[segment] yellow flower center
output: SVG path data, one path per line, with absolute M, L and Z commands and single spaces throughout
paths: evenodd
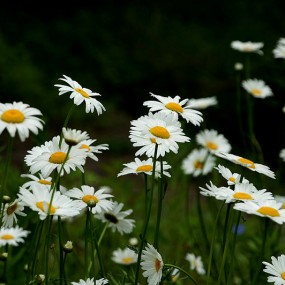
M 202 162 L 198 160 L 197 159 L 194 163 L 194 168 L 198 169 L 202 169 L 203 167 L 203 162 Z
M 178 103 L 174 102 L 170 102 L 166 104 L 165 107 L 170 110 L 173 111 L 178 112 L 176 113 L 181 113 L 183 112 L 183 108 Z
M 64 152 L 55 152 L 50 156 L 49 161 L 51 163 L 58 164 L 62 164 L 64 161 L 66 157 L 66 153 Z
M 234 183 L 236 182 L 236 179 L 234 177 L 230 177 L 228 180 Z
M 153 169 L 152 165 L 140 165 L 142 166 L 137 167 L 136 172 L 148 172 L 152 170 Z
M 90 147 L 88 145 L 84 144 L 82 144 L 80 148 L 81 149 L 87 149 L 85 150 L 90 151 Z
M 82 197 L 82 201 L 86 203 L 87 204 L 91 204 L 98 203 L 99 201 L 97 197 L 93 195 L 86 195 Z
M 14 236 L 9 234 L 5 234 L 1 236 L 1 239 L 6 240 L 10 240 L 14 238 Z
M 256 211 L 262 214 L 263 215 L 274 217 L 276 217 L 280 216 L 280 215 L 279 211 L 274 208 L 266 206 L 264 206 L 260 208 Z
M 122 258 L 123 263 L 128 264 L 132 262 L 133 262 L 133 258 L 129 257 L 126 257 Z
M 218 145 L 217 144 L 212 142 L 208 142 L 207 145 L 208 148 L 212 150 L 217 150 L 218 149 Z
M 154 138 L 152 138 L 150 139 L 152 143 L 156 144 L 156 139 Z
M 160 126 L 156 126 L 154 127 L 149 130 L 151 134 L 157 137 L 164 139 L 168 139 L 170 136 L 170 134 L 166 128 Z
M 161 264 L 160 259 L 159 261 L 156 257 L 155 264 L 155 268 L 156 272 L 160 272 L 159 271 L 161 267 Z
M 87 92 L 86 93 L 83 89 L 79 88 L 77 88 L 73 89 L 84 97 L 86 98 L 90 98 L 90 97 Z
M 241 157 L 237 160 L 241 163 L 244 164 L 248 167 L 255 169 L 255 165 L 254 162 L 251 161 L 247 159 Z
M 253 95 L 260 96 L 262 93 L 260 89 L 253 88 L 251 91 L 251 92 Z
M 285 203 L 283 203 L 281 207 L 281 209 L 285 209 Z
M 56 208 L 48 203 L 43 201 L 38 202 L 36 204 L 37 208 L 38 208 L 44 212 L 48 212 L 49 209 L 50 214 L 54 214 L 56 212 Z
M 252 196 L 250 194 L 242 192 L 237 192 L 232 196 L 236 199 L 245 200 L 252 200 Z
M 52 183 L 52 182 L 47 180 L 41 179 L 37 181 L 39 182 L 38 183 L 45 185 L 51 185 Z
M 14 203 L 10 206 L 8 206 L 6 211 L 7 215 L 11 215 L 12 214 L 16 211 L 18 203 Z
M 2 113 L 1 120 L 6 122 L 9 123 L 13 123 L 18 124 L 16 123 L 21 123 L 25 120 L 25 116 L 24 115 L 21 111 L 15 109 L 11 109 Z
M 281 275 L 281 277 L 284 281 L 285 279 L 285 273 L 284 271 Z

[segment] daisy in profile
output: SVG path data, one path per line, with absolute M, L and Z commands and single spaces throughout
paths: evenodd
M 152 245 L 148 243 L 144 250 L 142 252 L 141 262 L 141 266 L 143 271 L 143 276 L 148 279 L 147 280 L 148 285 L 157 285 L 160 283 L 162 276 L 162 271 L 164 264 L 161 256 L 158 252 Z
M 129 265 L 133 264 L 137 262 L 138 254 L 129 248 L 125 248 L 125 249 L 118 248 L 118 249 L 113 251 L 111 259 L 116 263 L 124 265 Z
M 231 42 L 231 48 L 232 48 L 238 51 L 248 53 L 256 53 L 260 55 L 264 54 L 263 53 L 261 50 L 263 48 L 264 44 L 261 42 L 250 42 L 252 41 L 243 42 L 236 40 Z
M 242 87 L 250 94 L 254 97 L 257 98 L 263 98 L 261 99 L 271 96 L 273 96 L 273 93 L 270 87 L 266 85 L 264 81 L 263 80 L 255 79 L 249 79 L 242 81 Z
M 195 149 L 190 152 L 182 161 L 182 163 L 181 167 L 184 173 L 185 174 L 189 174 L 194 176 L 195 177 L 202 175 L 206 175 L 211 172 L 215 165 L 215 157 L 212 156 L 206 149 L 202 148 L 203 149 Z
M 285 209 L 282 208 L 282 203 L 278 202 L 274 199 L 267 199 L 269 200 L 249 201 L 245 201 L 242 203 L 236 203 L 233 208 L 240 211 L 245 212 L 249 214 L 253 214 L 262 217 L 266 217 L 270 219 L 279 224 L 283 224 L 285 221 Z
M 222 176 L 224 178 L 227 180 L 227 183 L 230 187 L 230 185 L 234 185 L 238 183 L 249 183 L 249 181 L 245 178 L 242 179 L 242 181 L 240 181 L 241 175 L 237 173 L 233 173 L 227 168 L 219 164 L 217 167 L 215 167 Z
M 185 135 L 181 127 L 181 123 L 178 121 L 176 116 L 172 113 L 167 114 L 159 112 L 154 114 L 150 113 L 146 116 L 141 116 L 139 119 L 131 121 L 130 133 L 129 137 L 134 147 L 140 147 L 140 149 L 136 152 L 136 156 L 145 154 L 149 157 L 153 157 L 154 155 L 156 144 L 158 148 L 157 151 L 157 157 L 161 156 L 163 157 L 167 153 L 172 152 L 177 153 L 179 148 L 178 143 L 182 143 L 189 142 L 190 138 Z
M 87 132 L 79 130 L 68 128 L 62 128 L 62 131 L 63 137 L 68 146 L 74 146 L 83 141 L 89 139 L 89 136 Z
M 0 232 L 0 247 L 9 245 L 12 246 L 18 246 L 19 244 L 24 242 L 24 238 L 26 238 L 30 232 L 26 230 L 24 230 L 20 227 L 18 226 L 14 226 L 16 227 L 4 228 L 6 227 L 1 227 Z
M 284 163 L 285 161 L 285 149 L 281 149 L 280 154 L 279 152 L 279 156 L 283 161 Z
M 285 59 L 285 38 L 280 38 L 277 43 L 276 47 L 274 48 L 272 52 L 273 52 L 274 59 L 275 58 L 280 58 Z
M 4 207 L 2 221 L 2 226 L 6 228 L 10 228 L 14 226 L 14 224 L 17 224 L 18 220 L 17 216 L 25 216 L 27 215 L 23 212 L 24 210 L 24 205 L 20 199 L 15 199 L 14 201 L 10 203 L 6 203 Z
M 191 253 L 187 253 L 185 258 L 190 264 L 190 269 L 192 270 L 196 270 L 196 272 L 200 275 L 204 275 L 206 272 L 204 268 L 203 262 L 202 261 L 201 256 L 195 256 L 195 254 Z
M 43 115 L 38 109 L 29 106 L 29 105 L 22 102 L 14 102 L 12 103 L 0 103 L 0 136 L 6 128 L 11 137 L 15 137 L 16 132 L 18 132 L 19 137 L 22 142 L 26 140 L 29 136 L 29 131 L 37 135 L 39 131 L 43 129 L 43 120 L 38 117 Z
M 199 110 L 208 108 L 208 107 L 217 105 L 218 103 L 216 96 L 212 96 L 214 97 L 210 97 L 195 99 L 189 99 L 187 103 L 187 106 L 191 108 Z
M 211 182 L 213 181 L 210 181 L 210 184 L 206 184 L 206 188 L 202 187 L 199 187 L 200 190 L 200 194 L 204 196 L 213 197 L 217 199 L 218 200 L 225 200 L 226 198 L 226 196 L 224 192 L 227 192 L 229 188 L 222 186 L 224 187 L 218 187 Z
M 151 93 L 150 93 L 153 97 L 157 99 L 159 101 L 146 101 L 142 104 L 150 108 L 149 111 L 152 112 L 160 112 L 167 113 L 165 114 L 171 113 L 177 116 L 181 116 L 183 118 L 188 122 L 190 122 L 194 125 L 198 125 L 198 127 L 203 120 L 201 111 L 193 110 L 190 106 L 186 105 L 188 99 L 185 99 L 180 101 L 180 97 L 178 96 L 173 97 L 175 98 L 169 97 L 165 97 Z
M 239 165 L 240 165 L 249 169 L 252 171 L 256 171 L 257 172 L 265 175 L 271 178 L 275 179 L 275 175 L 273 171 L 271 171 L 269 167 L 262 164 L 254 163 L 254 162 L 250 160 L 233 154 L 220 152 L 218 153 L 216 153 L 216 155 L 227 160 Z
M 83 185 L 82 184 L 81 189 L 77 188 L 74 188 L 63 193 L 65 195 L 74 199 L 79 203 L 81 208 L 85 208 L 90 207 L 93 214 L 100 213 L 103 211 L 107 211 L 112 209 L 113 204 L 114 203 L 108 199 L 114 196 L 111 194 L 105 193 L 105 189 L 104 188 L 100 188 L 100 189 L 96 191 L 95 188 L 87 185 Z
M 101 153 L 102 153 L 103 150 L 108 150 L 109 148 L 108 144 L 106 144 L 92 145 L 96 140 L 97 139 L 87 139 L 82 141 L 81 141 L 79 145 L 78 143 L 78 147 L 85 150 L 87 154 L 88 155 L 86 156 L 95 161 L 97 161 L 99 160 L 96 154 Z
M 87 278 L 86 280 L 80 279 L 79 282 L 71 282 L 72 285 L 101 285 L 108 284 L 108 280 L 104 278 L 99 279 L 94 281 L 94 278 Z
M 124 233 L 128 234 L 132 232 L 135 225 L 135 220 L 126 218 L 128 216 L 134 211 L 131 209 L 123 211 L 122 210 L 124 206 L 124 204 L 123 203 L 119 203 L 116 201 L 114 201 L 111 208 L 107 210 L 102 211 L 94 216 L 104 223 L 108 223 L 108 227 L 111 228 L 112 232 L 116 232 L 117 230 L 122 236 Z
M 265 269 L 264 267 L 263 271 L 271 275 L 267 277 L 267 282 L 273 283 L 276 285 L 281 285 L 285 284 L 285 255 L 283 254 L 281 254 L 281 255 L 277 257 L 271 256 L 271 263 L 269 263 L 265 261 L 261 262 L 265 265 Z
M 215 130 L 210 130 L 206 129 L 201 131 L 196 135 L 196 139 L 197 143 L 205 148 L 210 152 L 212 153 L 223 152 L 227 153 L 231 151 L 231 146 L 228 141 L 224 136 L 225 135 L 220 134 Z
M 136 157 L 134 161 L 129 163 L 123 164 L 125 167 L 118 173 L 118 177 L 123 175 L 132 174 L 136 174 L 143 173 L 147 175 L 152 175 L 153 169 L 153 158 L 149 158 L 146 160 L 140 160 L 140 159 Z M 170 177 L 170 175 L 168 171 L 166 171 L 172 167 L 165 161 L 163 161 L 163 175 Z M 157 161 L 155 167 L 155 176 L 160 178 L 161 174 L 161 166 L 159 161 Z
M 73 80 L 69 77 L 63 74 L 63 78 L 58 79 L 63 81 L 68 84 L 67 85 L 55 84 L 54 86 L 59 88 L 59 96 L 60 96 L 66 93 L 70 92 L 70 99 L 73 99 L 75 105 L 79 105 L 83 102 L 85 102 L 86 106 L 85 111 L 87 113 L 91 112 L 92 113 L 96 110 L 98 115 L 102 114 L 105 109 L 103 105 L 98 100 L 93 97 L 97 96 L 101 96 L 99 93 L 93 92 L 90 89 L 82 87 L 79 83 Z

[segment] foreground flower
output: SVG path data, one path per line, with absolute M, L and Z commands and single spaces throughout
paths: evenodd
M 217 155 L 236 164 L 240 165 L 249 169 L 252 171 L 256 171 L 257 172 L 265 175 L 271 178 L 275 179 L 275 175 L 273 171 L 271 171 L 269 167 L 262 164 L 254 163 L 253 161 L 233 154 L 220 152 L 215 155 Z
M 99 279 L 94 281 L 94 278 L 87 278 L 86 280 L 80 279 L 79 282 L 71 282 L 72 285 L 101 285 L 108 284 L 108 280 L 104 278 Z
M 250 79 L 242 81 L 242 85 L 245 90 L 253 96 L 257 98 L 265 98 L 271 96 L 273 96 L 273 93 L 270 87 L 266 85 L 264 81 L 263 80 L 253 79 Z
M 2 227 L 0 230 L 0 247 L 8 245 L 13 246 L 18 246 L 19 243 L 23 243 L 24 241 L 23 237 L 24 238 L 26 238 L 30 232 L 23 229 L 17 226 L 16 227 L 6 228 Z
M 274 48 L 272 52 L 273 52 L 274 58 L 281 58 L 285 59 L 285 38 L 280 38 L 277 43 L 276 47 Z
M 43 129 L 43 120 L 37 117 L 43 115 L 38 109 L 30 107 L 29 105 L 22 102 L 14 102 L 12 103 L 0 103 L 0 136 L 6 128 L 11 137 L 15 137 L 17 131 L 19 136 L 22 142 L 26 140 L 29 136 L 29 131 L 37 135 L 39 131 Z
M 285 255 L 283 254 L 277 257 L 277 258 L 273 256 L 271 258 L 271 262 L 273 263 L 269 263 L 265 261 L 261 262 L 265 265 L 265 268 L 262 270 L 265 272 L 273 276 L 267 277 L 267 281 L 270 282 L 274 283 L 276 285 L 284 285 L 285 283 Z
M 108 144 L 102 144 L 94 146 L 92 144 L 97 140 L 95 139 L 87 139 L 87 140 L 80 141 L 82 142 L 77 146 L 81 149 L 84 149 L 87 153 L 87 157 L 95 161 L 97 161 L 99 160 L 97 156 L 94 154 L 101 153 L 102 153 L 103 150 L 108 150 L 109 148 Z
M 143 276 L 147 278 L 147 281 L 149 285 L 157 285 L 160 283 L 162 276 L 162 269 L 164 265 L 161 255 L 158 252 L 152 245 L 148 243 L 146 247 L 142 252 L 141 265 L 143 271 Z
M 150 108 L 149 111 L 151 112 L 155 112 L 157 111 L 165 113 L 170 113 L 174 114 L 183 118 L 188 122 L 190 121 L 193 125 L 198 125 L 198 127 L 203 120 L 201 111 L 194 110 L 188 105 L 186 105 L 188 99 L 185 99 L 181 101 L 179 96 L 175 96 L 174 98 L 170 97 L 165 97 L 157 95 L 151 93 L 150 92 L 151 96 L 155 97 L 158 101 L 146 101 L 142 104 Z
M 198 188 L 201 190 L 200 193 L 201 195 L 206 196 L 213 197 L 217 199 L 218 200 L 225 200 L 225 195 L 223 190 L 227 191 L 229 189 L 226 187 L 218 187 L 211 182 L 213 181 L 210 181 L 210 184 L 206 184 L 206 188 L 200 187 Z
M 24 206 L 21 200 L 19 199 L 15 199 L 14 201 L 10 203 L 6 203 L 3 211 L 2 224 L 3 227 L 8 228 L 13 227 L 14 224 L 17 224 L 18 219 L 17 218 L 18 214 L 20 216 L 25 216 L 27 215 L 23 212 L 24 210 Z
M 206 272 L 204 268 L 203 262 L 202 261 L 201 256 L 195 256 L 195 254 L 189 253 L 187 253 L 185 258 L 188 262 L 189 260 L 191 270 L 196 270 L 197 273 L 201 275 L 204 275 Z
M 239 183 L 249 183 L 249 181 L 247 179 L 243 178 L 242 181 L 240 181 L 241 175 L 237 173 L 233 173 L 227 168 L 219 164 L 216 168 L 222 176 L 224 178 L 227 180 L 227 184 L 229 185 L 233 185 Z
M 71 146 L 75 146 L 76 145 L 84 140 L 90 139 L 89 138 L 89 136 L 87 132 L 83 132 L 80 130 L 72 129 L 68 128 L 64 128 L 62 129 L 63 137 L 64 139 L 67 144 Z
M 264 53 L 261 51 L 261 47 L 262 49 L 264 45 L 262 42 L 257 42 L 255 43 L 250 41 L 244 42 L 242 42 L 237 40 L 231 42 L 231 48 L 232 48 L 238 51 L 248 53 L 256 53 L 261 55 Z
M 190 142 L 190 138 L 185 135 L 181 127 L 181 123 L 178 121 L 176 116 L 172 113 L 166 114 L 158 112 L 154 114 L 150 113 L 146 116 L 143 116 L 136 120 L 131 121 L 131 128 L 129 137 L 135 148 L 136 146 L 141 148 L 136 152 L 135 156 L 145 154 L 149 157 L 153 157 L 154 155 L 156 145 L 158 146 L 157 157 L 163 156 L 171 151 L 177 153 L 179 148 L 178 143 Z
M 59 78 L 59 80 L 61 80 L 67 83 L 69 85 L 64 85 L 56 84 L 53 86 L 58 87 L 59 87 L 59 96 L 68 92 L 71 92 L 70 97 L 72 99 L 73 99 L 75 105 L 79 105 L 83 102 L 85 102 L 86 106 L 85 110 L 87 114 L 88 113 L 91 112 L 92 114 L 96 108 L 96 110 L 98 115 L 102 114 L 102 112 L 105 111 L 104 105 L 94 98 L 94 96 L 101 96 L 99 93 L 93 92 L 90 89 L 84 88 L 77 82 L 73 80 L 69 77 L 63 74 L 63 78 Z
M 205 98 L 193 99 L 193 98 L 188 100 L 187 105 L 187 106 L 191 108 L 200 110 L 201 109 L 205 109 L 211 106 L 217 105 L 218 104 L 217 100 L 215 96 L 211 97 L 207 97 Z
M 132 250 L 128 248 L 123 249 L 119 248 L 117 250 L 113 251 L 112 256 L 112 260 L 116 263 L 124 265 L 128 265 L 133 264 L 137 262 L 138 254 L 136 253 Z

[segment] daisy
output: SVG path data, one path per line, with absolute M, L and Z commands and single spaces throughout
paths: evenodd
M 95 216 L 104 223 L 108 223 L 108 227 L 112 229 L 112 232 L 118 231 L 122 236 L 125 233 L 129 234 L 133 231 L 135 220 L 131 219 L 127 219 L 126 217 L 130 215 L 133 211 L 132 209 L 121 211 L 125 204 L 114 201 L 111 208 L 107 210 L 103 211 Z
M 267 281 L 270 282 L 274 283 L 276 285 L 281 285 L 285 284 L 285 255 L 283 254 L 281 254 L 281 255 L 277 257 L 271 256 L 271 262 L 273 263 L 269 263 L 265 261 L 261 262 L 265 265 L 265 268 L 262 270 L 265 272 L 271 275 L 272 276 L 267 277 Z
M 106 110 L 105 109 L 103 105 L 97 100 L 93 97 L 96 96 L 101 96 L 99 93 L 93 92 L 90 89 L 84 88 L 77 82 L 73 80 L 69 77 L 63 74 L 63 78 L 59 78 L 59 80 L 61 80 L 67 83 L 69 85 L 63 85 L 57 84 L 53 86 L 58 87 L 59 87 L 59 96 L 68 92 L 71 92 L 70 97 L 72 99 L 73 99 L 75 105 L 79 105 L 83 102 L 85 102 L 86 106 L 85 112 L 87 113 L 91 112 L 92 114 L 96 108 L 96 110 L 98 115 L 102 114 L 102 112 Z
M 65 141 L 69 146 L 73 146 L 76 145 L 84 140 L 90 139 L 89 138 L 89 136 L 87 132 L 83 132 L 80 130 L 72 129 L 68 128 L 64 128 L 62 129 L 63 137 Z
M 187 253 L 185 258 L 188 262 L 189 260 L 191 270 L 196 270 L 198 274 L 203 275 L 206 273 L 201 257 L 202 256 L 195 256 L 195 254 L 191 253 Z
M 6 128 L 11 137 L 15 137 L 16 131 L 17 131 L 21 141 L 25 141 L 29 136 L 30 131 L 37 135 L 39 130 L 43 130 L 43 123 L 44 123 L 42 119 L 38 118 L 38 116 L 42 116 L 42 113 L 37 109 L 29 106 L 29 105 L 22 102 L 15 102 L 11 103 L 0 103 L 0 133 L 1 135 L 5 128 Z
M 242 182 L 240 182 L 241 175 L 237 173 L 233 173 L 227 168 L 219 164 L 216 168 L 218 171 L 222 176 L 224 178 L 227 180 L 227 184 L 229 185 L 233 185 L 239 183 L 249 183 L 249 181 L 243 177 Z
M 249 93 L 256 98 L 265 98 L 271 96 L 273 96 L 273 93 L 270 87 L 266 85 L 264 81 L 263 80 L 255 79 L 250 79 L 242 81 L 242 87 Z
M 140 160 L 140 159 L 136 157 L 134 162 L 123 164 L 126 167 L 118 173 L 118 177 L 123 175 L 132 174 L 136 174 L 143 173 L 147 175 L 152 175 L 153 169 L 153 160 L 154 159 L 150 158 L 146 160 Z M 172 167 L 165 161 L 163 161 L 163 175 L 170 177 L 170 175 L 166 170 L 170 169 Z M 155 176 L 160 178 L 161 174 L 161 165 L 159 161 L 157 161 L 155 167 Z
M 97 140 L 95 139 L 88 139 L 80 142 L 80 144 L 78 144 L 78 147 L 85 150 L 87 154 L 88 155 L 86 156 L 95 161 L 98 161 L 98 157 L 94 154 L 101 153 L 102 153 L 103 150 L 108 150 L 109 148 L 108 144 L 102 144 L 95 146 L 91 145 Z
M 243 64 L 239 62 L 236 62 L 234 65 L 234 69 L 237 71 L 239 71 L 243 69 Z
M 113 202 L 107 199 L 111 198 L 114 195 L 105 193 L 105 189 L 100 188 L 100 189 L 96 191 L 95 188 L 87 185 L 83 185 L 82 184 L 81 189 L 78 188 L 74 188 L 63 193 L 67 196 L 76 199 L 76 201 L 78 201 L 82 208 L 90 207 L 92 208 L 92 212 L 93 214 L 100 213 L 103 211 L 107 211 L 112 209 L 113 203 Z
M 153 157 L 155 152 L 155 148 L 157 145 L 157 157 L 163 156 L 171 151 L 177 153 L 179 148 L 178 143 L 182 143 L 191 141 L 189 137 L 185 136 L 181 127 L 181 123 L 177 119 L 175 115 L 171 113 L 167 114 L 161 113 L 159 112 L 154 114 L 150 113 L 146 116 L 143 116 L 136 120 L 131 121 L 131 128 L 129 137 L 134 147 L 140 147 L 140 149 L 136 152 L 135 156 L 145 154 L 149 157 Z
M 262 217 L 266 217 L 274 221 L 279 224 L 283 224 L 285 221 L 285 209 L 282 208 L 282 203 L 277 201 L 273 199 L 269 199 L 267 200 L 261 200 L 256 202 L 254 201 L 245 201 L 242 203 L 236 203 L 233 208 L 237 210 L 245 212 L 249 214 L 254 214 Z
M 28 166 L 30 166 L 30 173 L 34 174 L 39 171 L 40 171 L 43 176 L 47 177 L 55 170 L 59 173 L 61 170 L 61 175 L 63 175 L 65 171 L 68 175 L 71 170 L 75 171 L 77 167 L 81 172 L 84 172 L 83 167 L 82 167 L 85 163 L 87 155 L 85 150 L 76 148 L 70 148 L 63 140 L 60 147 L 59 145 L 60 137 L 56 136 L 48 143 L 44 145 L 39 149 L 34 149 L 34 153 L 32 154 L 33 158 L 26 158 L 26 162 L 29 162 Z
M 78 280 L 80 281 L 78 282 L 71 282 L 72 285 L 101 285 L 108 284 L 108 280 L 104 278 L 98 279 L 100 280 L 95 280 L 95 281 L 94 283 L 94 278 L 87 278 L 85 282 L 83 279 Z
M 235 49 L 236 50 L 241 52 L 252 53 L 256 53 L 261 55 L 264 53 L 261 51 L 261 47 L 262 49 L 264 45 L 262 42 L 257 42 L 255 43 L 250 41 L 244 42 L 242 42 L 237 40 L 231 42 L 231 48 Z
M 187 103 L 187 106 L 191 108 L 200 110 L 201 109 L 205 109 L 211 106 L 217 105 L 217 100 L 215 96 L 211 97 L 210 97 L 195 99 L 189 99 Z
M 6 228 L 2 227 L 0 230 L 0 247 L 8 245 L 14 246 L 18 246 L 19 243 L 23 243 L 24 241 L 23 237 L 24 238 L 26 238 L 30 232 L 23 229 L 17 226 L 16 227 Z
M 124 265 L 128 265 L 133 264 L 137 262 L 138 254 L 136 253 L 132 250 L 128 248 L 123 249 L 119 248 L 117 250 L 113 251 L 111 259 L 116 263 Z
M 274 197 L 277 202 L 281 202 L 282 203 L 282 207 L 280 208 L 285 209 L 285 196 L 279 195 L 274 195 Z
M 207 196 L 216 198 L 218 200 L 224 200 L 226 199 L 226 195 L 225 192 L 227 192 L 229 188 L 225 187 L 219 187 L 215 186 L 210 180 L 210 184 L 206 184 L 206 187 L 208 188 L 199 187 L 200 191 L 201 189 L 200 194 L 204 196 Z
M 255 171 L 259 173 L 263 174 L 271 178 L 275 179 L 275 175 L 273 171 L 271 171 L 269 167 L 261 164 L 255 163 L 254 162 L 250 160 L 233 154 L 220 152 L 215 155 L 218 155 L 220 157 L 247 168 L 251 170 L 251 171 Z
M 285 161 L 285 149 L 281 149 L 280 154 L 279 152 L 279 156 L 283 161 L 284 163 Z
M 220 134 L 215 130 L 210 130 L 206 129 L 206 130 L 201 131 L 196 135 L 196 139 L 197 143 L 205 148 L 212 153 L 223 152 L 227 153 L 231 151 L 231 146 L 228 141 L 224 136 L 225 135 Z
M 164 264 L 161 256 L 158 252 L 152 245 L 148 243 L 146 247 L 142 252 L 141 262 L 141 266 L 143 271 L 143 276 L 147 278 L 147 281 L 149 285 L 157 285 L 160 283 L 162 276 L 162 271 Z
M 150 112 L 154 112 L 158 111 L 160 112 L 167 113 L 165 114 L 171 113 L 177 116 L 181 116 L 183 118 L 188 122 L 190 121 L 193 125 L 198 125 L 198 127 L 203 120 L 201 111 L 193 110 L 190 106 L 186 105 L 188 99 L 185 99 L 181 101 L 179 96 L 175 96 L 174 98 L 170 97 L 165 97 L 157 95 L 151 93 L 150 92 L 151 96 L 155 97 L 158 101 L 146 101 L 142 104 L 150 108 L 149 110 Z
M 205 149 L 195 149 L 190 153 L 183 159 L 181 167 L 185 175 L 186 174 L 190 174 L 194 176 L 195 177 L 202 175 L 206 175 L 211 172 L 213 168 L 215 165 L 215 157 L 214 157 Z
M 14 224 L 17 224 L 18 218 L 17 220 L 17 215 L 21 216 L 25 216 L 27 215 L 23 212 L 24 210 L 24 206 L 21 200 L 19 199 L 15 199 L 14 201 L 10 203 L 6 203 L 4 207 L 2 221 L 2 226 L 6 228 L 10 228 L 13 227 Z
M 49 215 L 60 216 L 64 218 L 73 217 L 80 214 L 82 207 L 77 201 L 72 200 L 68 197 L 66 195 L 62 195 L 59 191 L 55 191 L 53 198 L 51 203 L 52 193 L 45 187 L 40 187 L 34 188 L 30 190 L 20 187 L 20 190 L 17 196 L 21 199 L 25 206 L 27 206 L 32 210 L 38 213 L 41 220 L 43 220 Z
M 273 52 L 274 58 L 281 58 L 285 59 L 285 38 L 280 38 L 277 43 L 276 47 L 274 48 L 272 52 Z

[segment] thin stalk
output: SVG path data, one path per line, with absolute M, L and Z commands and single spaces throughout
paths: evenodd
M 164 267 L 167 268 L 175 268 L 182 272 L 186 275 L 187 275 L 189 279 L 194 283 L 192 284 L 198 285 L 198 284 L 189 273 L 180 267 L 172 264 L 164 264 Z
M 49 283 L 49 271 L 48 267 L 49 263 L 49 253 L 50 241 L 51 231 L 53 216 L 52 215 L 48 216 L 47 215 L 48 229 L 46 239 L 45 249 L 46 247 L 45 255 L 46 253 L 45 259 L 46 257 L 45 264 L 45 281 L 46 285 L 50 284 Z
M 63 254 L 62 237 L 62 231 L 61 222 L 61 218 L 62 217 L 58 216 L 58 232 L 59 252 L 60 264 L 59 268 L 60 272 L 60 285 L 64 284 L 62 283 L 64 279 L 64 271 Z
M 224 229 L 223 236 L 222 250 L 224 250 L 226 241 L 226 237 L 228 225 L 229 218 L 230 216 L 230 212 L 232 203 L 228 203 L 227 206 L 226 214 L 225 219 Z
M 68 113 L 65 119 L 63 126 L 63 128 L 66 128 L 72 113 L 75 108 L 75 106 L 76 105 L 72 104 L 71 108 L 70 108 Z M 63 133 L 61 131 L 59 146 L 61 146 L 62 141 L 63 137 Z
M 144 177 L 145 181 L 144 186 L 145 184 L 145 201 L 144 205 L 145 209 L 144 207 L 145 216 L 147 215 L 148 203 L 148 177 L 147 177 L 148 175 L 144 173 Z

